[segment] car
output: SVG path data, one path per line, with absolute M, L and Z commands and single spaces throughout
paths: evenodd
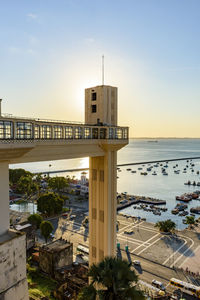
M 125 233 L 123 234 L 129 234 L 130 235 L 134 233 L 133 230 L 127 230 L 123 232 Z
M 63 213 L 62 216 L 64 217 L 68 217 L 68 213 Z
M 50 239 L 53 239 L 55 237 L 53 233 L 50 233 Z
M 140 261 L 136 260 L 134 260 L 133 263 L 133 265 L 140 266 L 141 266 L 141 265 Z
M 163 283 L 154 279 L 153 279 L 151 284 L 156 287 L 160 289 L 161 290 L 165 291 L 166 288 L 165 287 Z

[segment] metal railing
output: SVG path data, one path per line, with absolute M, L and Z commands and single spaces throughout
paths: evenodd
M 32 142 L 30 141 L 45 140 L 86 140 L 90 139 L 109 140 L 128 140 L 128 127 L 124 127 L 108 125 L 104 126 L 94 125 L 81 124 L 77 123 L 72 123 L 61 121 L 56 121 L 50 120 L 50 121 L 38 119 L 29 119 L 19 118 L 7 116 L 8 117 L 0 117 L 0 141 L 10 142 L 15 141 L 23 141 L 21 140 Z

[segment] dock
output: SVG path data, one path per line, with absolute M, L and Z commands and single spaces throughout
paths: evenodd
M 165 200 L 161 200 L 157 199 L 149 198 L 144 197 L 136 196 L 127 195 L 128 198 L 131 197 L 135 199 L 127 200 L 127 202 L 125 203 L 121 203 L 117 205 L 117 211 L 118 211 L 127 207 L 131 206 L 131 205 L 140 203 L 144 204 L 161 205 L 165 205 L 166 203 L 166 201 Z

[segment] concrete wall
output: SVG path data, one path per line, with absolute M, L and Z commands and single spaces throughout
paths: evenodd
M 9 228 L 9 179 L 8 162 L 0 162 L 0 235 L 6 233 Z
M 8 234 L 1 235 L 0 240 L 0 300 L 28 300 L 28 287 L 26 277 L 26 238 L 25 234 L 18 234 L 14 231 L 8 231 Z
M 100 157 L 90 158 L 90 174 L 89 197 L 89 234 L 89 259 L 90 265 L 93 263 L 97 263 L 107 256 L 114 256 L 116 249 L 116 175 L 116 151 L 107 151 L 105 156 Z
M 69 246 L 69 244 L 65 246 L 67 247 L 59 251 L 54 250 L 52 249 L 49 251 L 44 248 L 41 247 L 39 251 L 39 265 L 42 271 L 53 276 L 54 276 L 55 271 L 56 269 L 71 265 L 72 265 L 73 259 L 73 246 L 71 243 Z
M 90 124 L 92 125 L 97 124 L 97 120 L 98 118 L 100 122 L 104 124 L 113 125 L 117 125 L 117 87 L 107 86 L 103 85 L 105 86 L 98 86 L 91 88 L 89 88 L 85 90 L 85 122 L 86 124 Z M 92 112 L 92 105 L 96 105 L 96 113 Z M 92 100 L 92 93 L 96 93 L 97 97 L 96 96 L 96 100 Z

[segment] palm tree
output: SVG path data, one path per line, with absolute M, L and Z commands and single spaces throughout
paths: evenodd
M 195 224 L 195 217 L 193 216 L 186 216 L 186 224 L 190 225 Z
M 165 221 L 163 221 L 157 222 L 155 225 L 155 227 L 158 227 L 160 231 L 165 233 L 172 232 L 175 230 L 176 226 L 176 224 L 172 221 L 169 219 Z
M 117 258 L 109 257 L 105 257 L 104 260 L 97 264 L 93 264 L 90 268 L 88 274 L 91 278 L 91 284 L 83 289 L 79 294 L 78 300 L 95 300 L 98 296 L 98 299 L 103 300 L 119 300 L 138 299 L 136 300 L 144 299 L 143 293 L 140 291 L 132 284 L 137 282 L 138 278 L 134 271 L 130 269 L 130 265 L 127 260 L 122 260 Z

